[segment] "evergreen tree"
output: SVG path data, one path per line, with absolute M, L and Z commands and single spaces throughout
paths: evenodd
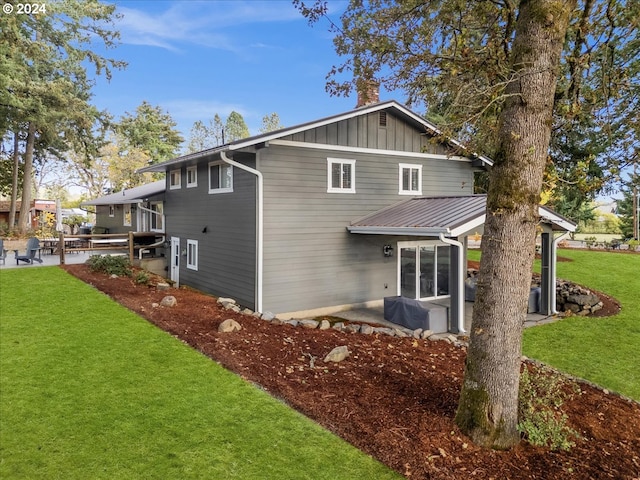
M 182 135 L 175 128 L 177 124 L 167 112 L 163 112 L 159 106 L 153 106 L 144 100 L 136 109 L 135 115 L 127 112 L 116 126 L 116 131 L 127 142 L 130 147 L 140 150 L 149 157 L 151 163 L 157 163 L 168 160 L 176 156 L 183 141 Z
M 103 4 L 96 0 L 79 1 L 73 0 L 60 0 L 43 3 L 45 10 L 29 15 L 0 15 L 0 40 L 3 46 L 3 60 L 0 64 L 0 115 L 3 137 L 12 136 L 18 139 L 14 145 L 14 154 L 19 148 L 22 154 L 14 156 L 22 161 L 22 201 L 19 229 L 24 232 L 28 227 L 28 211 L 32 198 L 34 161 L 47 155 L 61 156 L 62 152 L 72 149 L 82 152 L 87 158 L 98 149 L 92 132 L 98 122 L 104 121 L 104 115 L 90 104 L 92 83 L 86 71 L 87 66 L 94 66 L 97 75 L 104 74 L 109 78 L 113 68 L 123 67 L 124 63 L 103 57 L 90 49 L 92 42 L 100 41 L 107 47 L 112 47 L 118 36 L 117 32 L 111 30 L 115 6 Z M 18 192 L 15 184 L 11 191 Z
M 249 137 L 250 135 L 249 130 L 241 114 L 232 110 L 226 121 L 224 131 L 224 143 L 229 143 L 240 139 Z

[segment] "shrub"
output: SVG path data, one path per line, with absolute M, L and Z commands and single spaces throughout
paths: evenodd
M 545 446 L 553 450 L 567 450 L 576 444 L 571 440 L 580 438 L 579 434 L 567 425 L 567 416 L 561 412 L 560 408 L 565 401 L 573 396 L 577 388 L 576 384 L 570 384 L 559 375 L 549 369 L 540 368 L 530 372 L 525 366 L 520 379 L 519 404 L 519 418 L 518 429 L 531 444 L 538 446 Z
M 148 285 L 150 280 L 150 278 L 148 274 L 144 271 L 139 271 L 136 276 L 135 281 L 138 284 L 144 285 Z
M 92 255 L 87 262 L 90 269 L 95 272 L 100 272 L 111 275 L 126 276 L 130 277 L 132 274 L 131 264 L 126 256 L 95 255 Z

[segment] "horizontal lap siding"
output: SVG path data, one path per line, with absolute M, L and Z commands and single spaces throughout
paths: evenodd
M 215 295 L 235 298 L 242 305 L 255 309 L 256 222 L 256 180 L 254 175 L 234 167 L 233 172 L 234 191 L 230 193 L 208 194 L 208 162 L 203 162 L 198 167 L 198 187 L 187 188 L 183 170 L 182 189 L 167 191 L 166 214 L 168 236 L 180 237 L 181 249 L 185 249 L 187 239 L 198 241 L 198 271 L 186 269 L 186 257 L 181 256 L 180 283 Z M 233 158 L 242 161 L 243 157 L 239 155 Z M 249 165 L 254 166 L 255 162 L 250 158 Z
M 281 313 L 376 300 L 396 294 L 397 258 L 383 256 L 382 249 L 385 244 L 395 245 L 399 238 L 374 235 L 358 235 L 348 233 L 347 228 L 351 221 L 382 208 L 409 198 L 398 194 L 398 163 L 421 163 L 423 167 L 423 195 L 437 194 L 458 195 L 472 193 L 473 172 L 469 163 L 452 160 L 412 159 L 400 157 L 333 152 L 329 154 L 320 150 L 272 146 L 261 151 L 260 168 L 265 178 L 264 309 Z M 356 194 L 327 193 L 327 157 L 356 160 L 355 175 Z

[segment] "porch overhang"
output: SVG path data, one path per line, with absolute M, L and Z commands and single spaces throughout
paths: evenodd
M 442 233 L 445 237 L 454 238 L 462 236 L 482 227 L 486 219 L 486 195 L 469 195 L 467 196 L 432 197 L 415 197 L 387 207 L 352 222 L 347 228 L 350 233 L 357 234 L 404 236 L 439 237 Z M 576 224 L 544 206 L 539 206 L 538 210 L 541 223 L 549 225 L 553 231 L 572 232 L 577 228 Z

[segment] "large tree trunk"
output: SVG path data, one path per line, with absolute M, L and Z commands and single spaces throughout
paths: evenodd
M 18 189 L 19 171 L 20 164 L 19 159 L 20 159 L 19 146 L 19 132 L 17 128 L 14 134 L 13 168 L 12 171 L 12 192 L 10 201 L 9 222 L 9 230 L 13 231 L 15 227 Z
M 29 219 L 30 204 L 32 199 L 31 196 L 33 184 L 33 157 L 34 153 L 36 129 L 34 122 L 29 122 L 25 150 L 24 161 L 22 199 L 18 227 L 19 232 L 23 234 L 27 233 L 30 228 Z
M 482 256 L 463 384 L 456 419 L 458 425 L 476 444 L 499 449 L 508 448 L 518 443 L 520 438 L 517 428 L 518 398 L 522 332 L 530 287 L 540 192 L 549 143 L 555 87 L 560 55 L 574 1 L 553 0 L 522 0 L 520 7 L 511 59 L 513 75 L 506 92 L 508 96 L 500 120 L 500 143 L 490 177 L 485 228 L 482 243 Z

